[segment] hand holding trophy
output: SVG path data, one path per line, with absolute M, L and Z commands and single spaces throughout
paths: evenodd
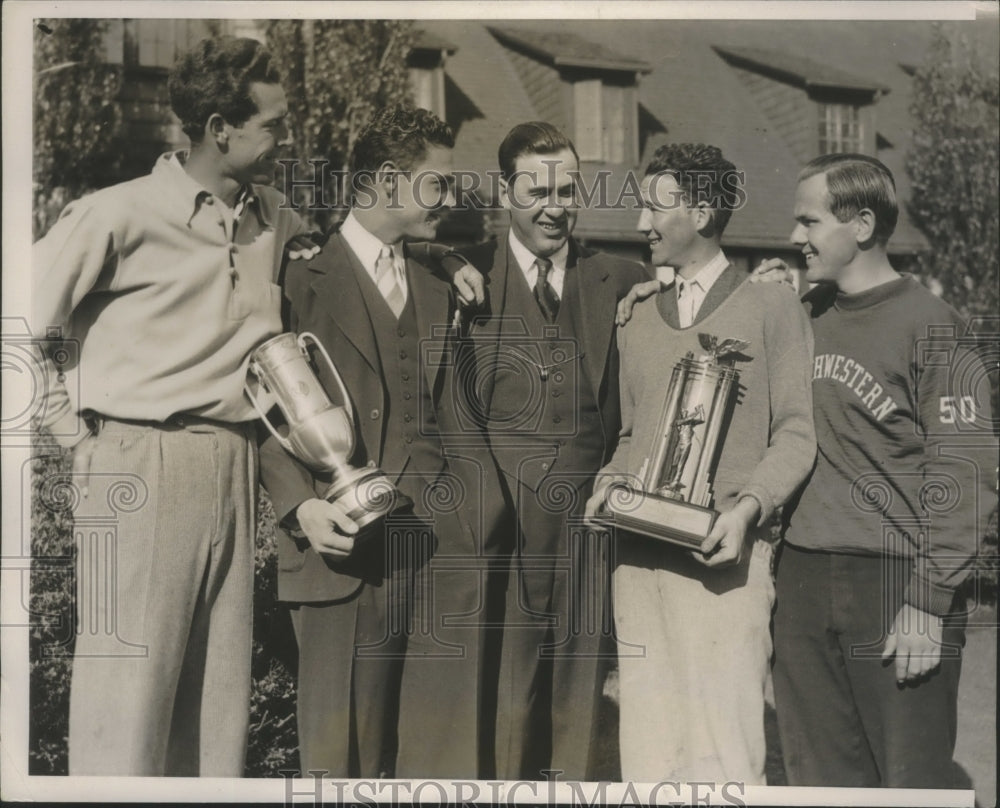
M 330 473 L 333 481 L 323 496 L 327 501 L 340 503 L 349 518 L 357 524 L 360 531 L 398 508 L 411 504 L 410 500 L 396 488 L 380 469 L 373 466 L 354 468 L 348 461 L 354 449 L 353 413 L 348 392 L 327 351 L 312 333 L 283 333 L 260 345 L 251 355 L 249 370 L 266 392 L 272 394 L 288 425 L 286 433 L 282 434 L 273 426 L 248 384 L 243 389 L 269 430 L 283 447 L 314 471 Z M 338 386 L 341 402 L 338 406 L 330 400 L 310 362 L 308 348 L 310 343 L 319 348 Z
M 608 486 L 604 501 L 594 517 L 594 521 L 697 550 L 711 531 L 718 514 L 710 505 L 713 495 L 711 484 L 732 396 L 739 374 L 735 366 L 735 355 L 749 347 L 748 341 L 732 339 L 722 340 L 702 332 L 698 340 L 706 353 L 696 358 L 690 351 L 674 367 L 656 434 L 658 438 L 651 456 L 646 458 L 639 476 L 640 489 L 616 482 Z

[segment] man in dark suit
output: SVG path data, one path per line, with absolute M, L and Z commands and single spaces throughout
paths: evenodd
M 483 642 L 484 560 L 492 553 L 495 525 L 504 505 L 495 466 L 479 426 L 462 419 L 454 295 L 450 281 L 426 252 L 411 255 L 406 239 L 432 240 L 442 213 L 455 201 L 449 186 L 453 137 L 449 128 L 429 112 L 398 107 L 381 111 L 358 137 L 350 158 L 356 193 L 353 210 L 314 260 L 289 264 L 283 283 L 287 330 L 313 332 L 332 357 L 354 403 L 355 448 L 349 462 L 354 466 L 379 466 L 414 506 L 392 513 L 380 528 L 360 534 L 341 506 L 321 498 L 329 480 L 315 475 L 271 439 L 261 448 L 262 476 L 279 518 L 279 598 L 290 603 L 299 647 L 298 714 L 302 772 L 320 770 L 331 776 L 471 777 L 478 775 Z M 320 381 L 336 401 L 337 383 L 320 362 Z
M 611 635 L 606 599 L 607 562 L 595 533 L 587 534 L 579 520 L 596 472 L 613 453 L 619 428 L 618 359 L 614 336 L 616 304 L 635 283 L 649 279 L 639 264 L 587 250 L 570 238 L 576 219 L 575 173 L 579 162 L 572 141 L 548 123 L 534 122 L 515 126 L 499 146 L 502 203 L 510 213 L 510 231 L 466 255 L 488 278 L 487 310 L 472 319 L 469 335 L 475 346 L 477 408 L 486 427 L 516 525 L 506 597 L 497 710 L 496 755 L 497 777 L 543 779 L 543 769 L 560 770 L 565 778 L 586 779 L 604 672 L 602 638 Z

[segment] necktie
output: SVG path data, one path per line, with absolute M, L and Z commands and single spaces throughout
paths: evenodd
M 535 264 L 538 274 L 534 290 L 534 295 L 543 314 L 549 323 L 554 323 L 557 317 L 559 309 L 559 300 L 548 280 L 548 274 L 552 268 L 552 262 L 546 258 L 536 258 Z
M 686 328 L 692 325 L 695 317 L 695 297 L 692 283 L 678 280 L 678 287 L 677 297 L 679 324 L 682 328 Z
M 392 246 L 383 246 L 375 265 L 375 282 L 380 292 L 398 320 L 405 304 L 405 295 L 398 280 Z

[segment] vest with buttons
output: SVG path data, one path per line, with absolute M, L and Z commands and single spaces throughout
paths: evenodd
M 521 269 L 512 263 L 506 292 L 505 317 L 520 316 L 528 333 L 523 339 L 505 337 L 501 343 L 493 389 L 488 425 L 489 434 L 507 441 L 514 435 L 518 443 L 529 442 L 554 446 L 563 468 L 568 463 L 576 468 L 598 468 L 601 463 L 604 444 L 601 416 L 585 364 L 580 358 L 584 348 L 577 336 L 580 326 L 577 322 L 578 300 L 577 269 L 568 267 L 556 322 L 552 325 L 547 323 Z
M 384 420 L 384 436 L 379 466 L 394 481 L 405 471 L 418 473 L 430 483 L 434 480 L 445 465 L 432 396 L 420 365 L 420 342 L 412 293 L 408 297 L 398 321 L 367 272 L 360 280 L 361 289 L 372 323 L 382 370 L 382 381 L 387 394 L 384 409 L 378 416 Z

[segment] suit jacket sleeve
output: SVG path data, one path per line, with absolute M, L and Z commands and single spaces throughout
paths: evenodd
M 619 374 L 619 382 L 618 386 L 620 402 L 620 414 L 621 424 L 615 450 L 610 460 L 598 474 L 598 483 L 601 478 L 625 476 L 628 472 L 628 459 L 630 454 L 635 408 L 635 402 L 633 392 L 628 382 L 628 377 L 621 366 Z M 616 334 L 619 355 L 624 358 L 627 354 L 628 327 L 618 327 Z
M 619 376 L 617 385 L 620 411 L 620 425 L 613 455 L 604 468 L 599 472 L 598 481 L 602 478 L 628 475 L 628 461 L 631 444 L 635 405 L 633 393 L 629 386 L 627 376 L 621 364 L 621 357 L 626 356 L 626 348 L 629 328 L 615 326 L 615 336 L 619 361 Z M 626 296 L 635 285 L 648 281 L 651 277 L 648 270 L 644 265 L 630 261 L 622 261 L 619 265 L 620 271 L 616 273 L 617 282 L 616 297 L 619 301 Z

